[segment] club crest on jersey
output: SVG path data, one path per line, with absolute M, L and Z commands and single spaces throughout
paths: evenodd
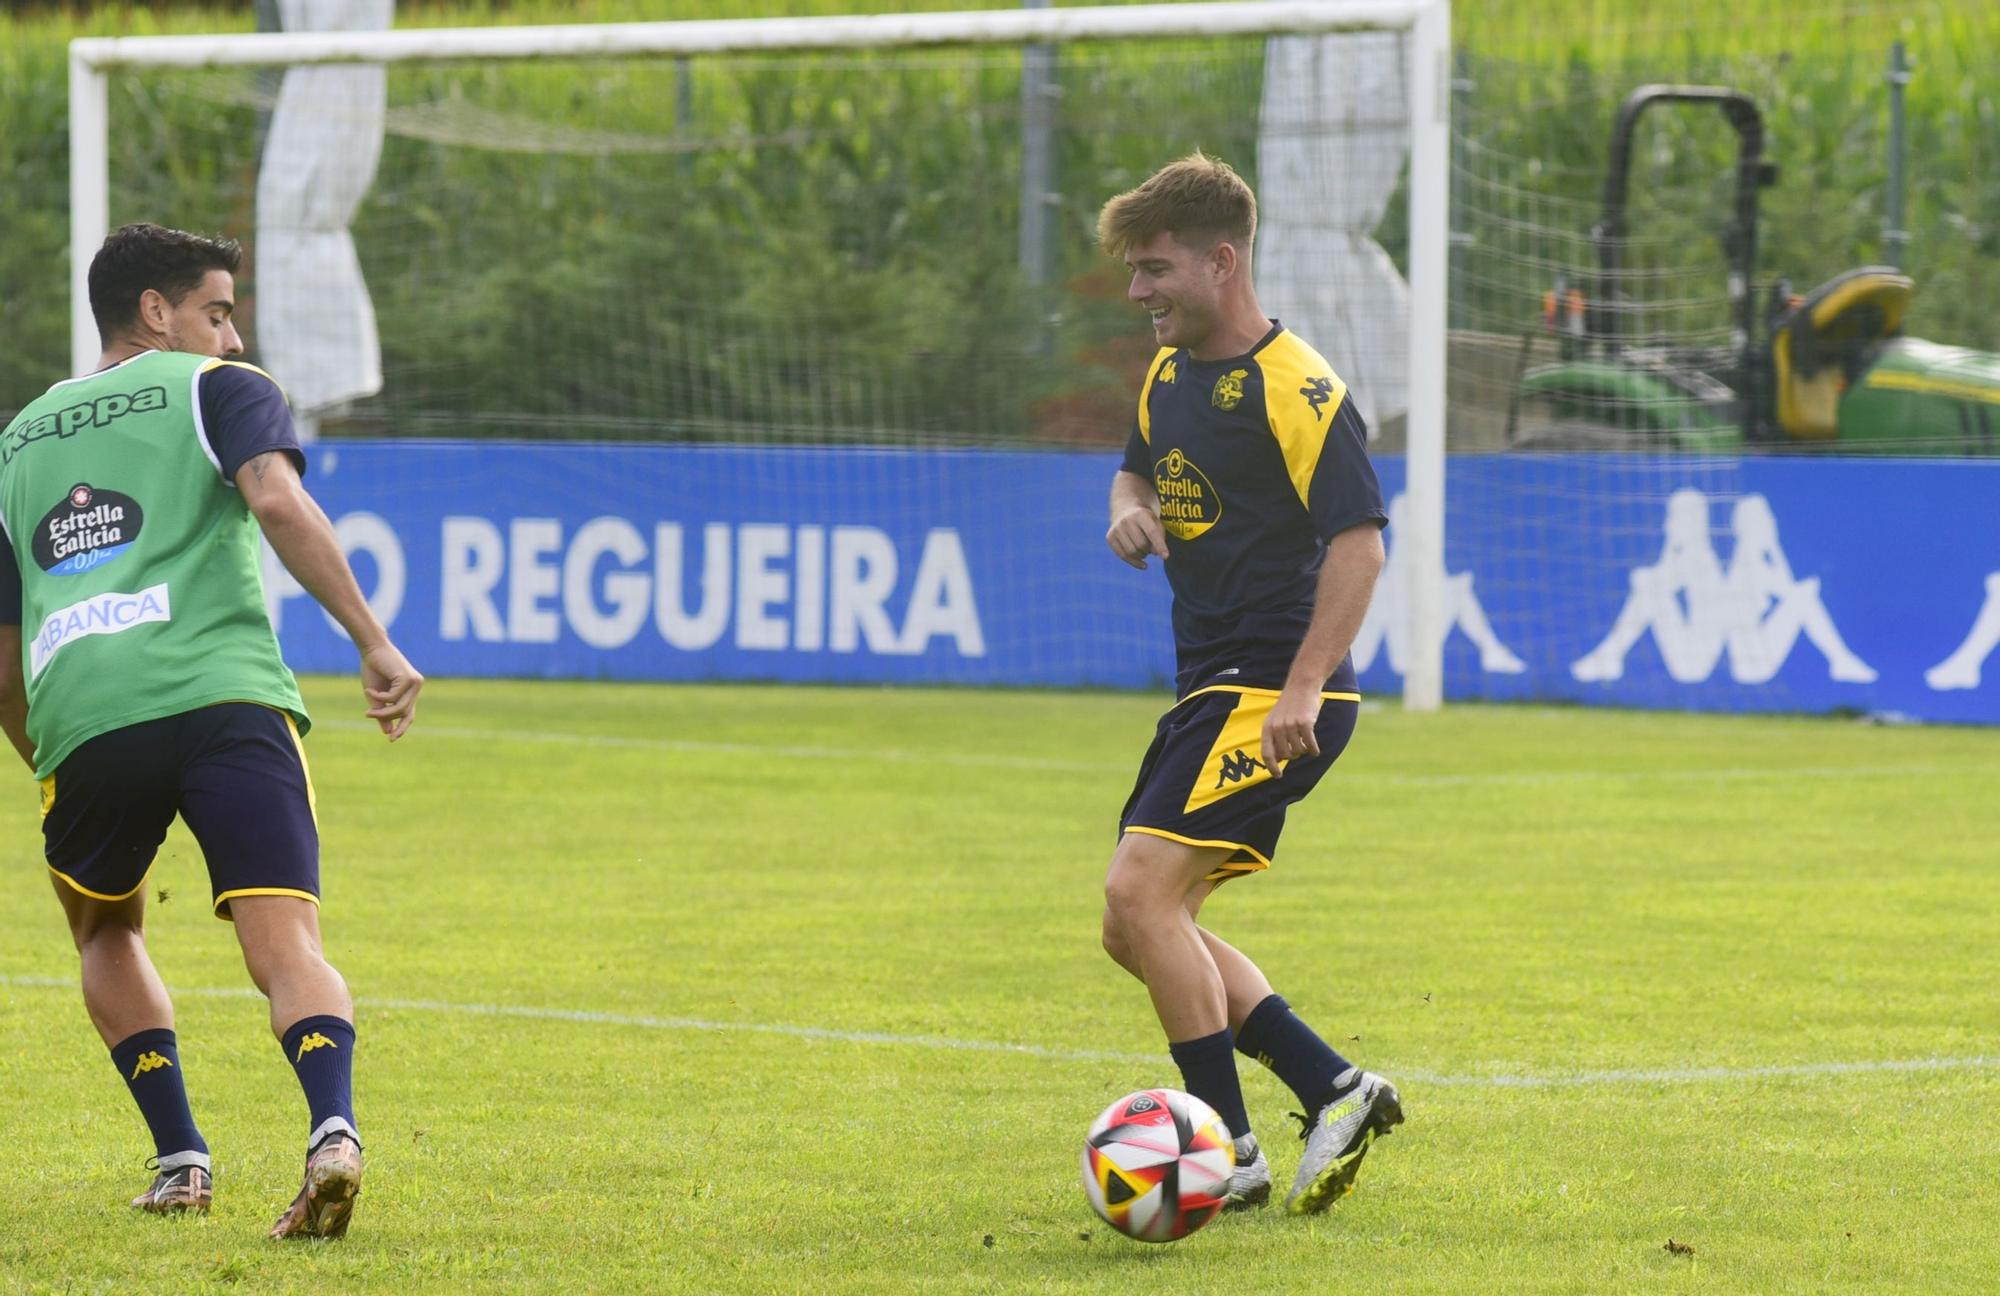
M 1234 410 L 1245 396 L 1244 380 L 1249 376 L 1247 369 L 1237 368 L 1219 377 L 1213 389 L 1211 398 L 1213 406 L 1224 411 Z
M 1176 447 L 1155 464 L 1155 486 L 1160 505 L 1160 519 L 1165 530 L 1177 539 L 1194 539 L 1215 525 L 1221 516 L 1222 502 L 1210 479 Z

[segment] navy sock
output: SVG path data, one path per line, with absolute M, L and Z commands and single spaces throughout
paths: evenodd
M 1222 1117 L 1233 1138 L 1240 1138 L 1252 1132 L 1242 1094 L 1229 1032 L 1225 1029 L 1212 1035 L 1185 1042 L 1170 1042 L 1170 1054 L 1182 1073 L 1185 1091 L 1209 1104 Z
M 1274 993 L 1260 1002 L 1247 1017 L 1237 1035 L 1237 1048 L 1275 1073 L 1295 1094 L 1310 1117 L 1338 1095 L 1337 1079 L 1353 1065 L 1337 1053 L 1292 1011 L 1285 998 Z
M 308 1142 L 309 1151 L 334 1132 L 344 1131 L 359 1140 L 352 1100 L 352 1061 L 356 1035 L 352 1024 L 331 1014 L 304 1018 L 287 1029 L 282 1038 L 283 1049 L 296 1074 L 309 1106 L 311 1127 Z
M 186 1093 L 175 1031 L 163 1028 L 140 1031 L 110 1047 L 110 1054 L 153 1135 L 157 1156 L 164 1159 L 179 1153 L 201 1153 L 199 1164 L 207 1166 L 208 1146 L 196 1126 Z

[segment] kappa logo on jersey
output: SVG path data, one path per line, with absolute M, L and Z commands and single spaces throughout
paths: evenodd
M 141 1075 L 160 1068 L 171 1068 L 175 1064 L 157 1051 L 149 1051 L 138 1058 L 131 1078 L 136 1079 Z
M 1213 406 L 1224 411 L 1234 410 L 1245 396 L 1244 380 L 1248 377 L 1248 370 L 1239 368 L 1230 371 L 1218 379 L 1213 389 L 1211 398 Z
M 144 513 L 137 501 L 123 494 L 78 483 L 38 524 L 32 539 L 32 550 L 39 567 L 55 576 L 79 575 L 119 555 L 134 542 L 141 528 Z
M 1176 448 L 1155 464 L 1155 486 L 1160 505 L 1161 522 L 1169 534 L 1179 539 L 1191 539 L 1199 536 L 1214 526 L 1221 516 L 1222 502 L 1211 481 L 1180 449 Z
M 1158 379 L 1161 383 L 1170 384 L 1175 383 L 1177 376 L 1177 364 L 1175 360 L 1169 359 L 1160 369 Z
M 91 597 L 52 612 L 45 617 L 31 645 L 30 660 L 30 678 L 36 678 L 60 650 L 75 640 L 97 635 L 122 633 L 140 625 L 172 620 L 168 585 L 164 582 L 135 593 L 109 592 Z
M 55 411 L 13 428 L 0 445 L 0 464 L 11 463 L 14 457 L 33 442 L 53 437 L 68 438 L 87 428 L 104 427 L 128 414 L 151 412 L 165 408 L 167 403 L 165 387 L 154 386 L 129 394 L 115 393 Z
M 1299 393 L 1307 402 L 1311 408 L 1316 421 L 1324 417 L 1322 407 L 1332 399 L 1334 385 L 1331 377 L 1316 377 L 1307 379 L 1304 385 L 1299 389 Z
M 302 1059 L 305 1053 L 323 1047 L 328 1047 L 339 1049 L 337 1043 L 318 1031 L 310 1033 L 301 1039 L 295 1061 Z
M 1225 754 L 1220 763 L 1218 779 L 1214 787 L 1219 789 L 1231 783 L 1254 777 L 1259 770 L 1268 772 L 1269 767 L 1257 758 L 1249 756 L 1244 750 L 1238 749 L 1232 754 Z

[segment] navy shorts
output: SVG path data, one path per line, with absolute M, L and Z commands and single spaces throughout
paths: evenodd
M 229 900 L 243 895 L 291 895 L 318 903 L 318 837 L 310 776 L 291 715 L 254 703 L 223 703 L 110 731 L 79 744 L 42 784 L 45 851 L 49 868 L 75 891 L 99 900 L 121 900 L 139 891 L 176 813 L 182 817 L 206 858 L 216 916 L 229 919 Z
M 1230 847 L 1231 855 L 1207 877 L 1218 881 L 1269 867 L 1290 805 L 1309 793 L 1342 752 L 1354 731 L 1359 705 L 1358 693 L 1324 692 L 1315 732 L 1320 752 L 1315 758 L 1282 762 L 1283 777 L 1275 777 L 1261 759 L 1261 730 L 1279 695 L 1277 690 L 1221 686 L 1198 689 L 1163 715 L 1120 819 L 1120 833 L 1144 833 L 1192 845 Z

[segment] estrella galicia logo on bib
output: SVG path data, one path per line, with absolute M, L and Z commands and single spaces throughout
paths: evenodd
M 63 576 L 81 574 L 116 557 L 133 543 L 142 527 L 143 511 L 137 501 L 127 495 L 79 483 L 38 524 L 32 544 L 35 561 L 50 574 Z

